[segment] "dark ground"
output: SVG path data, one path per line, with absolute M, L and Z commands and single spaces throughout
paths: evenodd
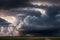
M 0 40 L 45 40 L 46 37 L 0 37 Z M 49 40 L 60 40 L 60 37 L 49 37 L 48 36 Z

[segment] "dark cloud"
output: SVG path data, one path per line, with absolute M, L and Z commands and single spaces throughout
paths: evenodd
M 2 7 L 4 9 L 4 8 L 7 8 L 8 9 L 8 8 L 12 8 L 8 10 L 1 11 L 5 13 L 0 13 L 0 14 L 4 15 L 4 14 L 7 14 L 5 16 L 8 15 L 8 16 L 15 16 L 17 19 L 16 21 L 18 21 L 18 23 L 16 27 L 20 27 L 20 29 L 17 30 L 22 31 L 20 29 L 23 29 L 23 32 L 22 32 L 23 35 L 25 33 L 27 34 L 27 33 L 32 33 L 32 34 L 35 34 L 35 33 L 38 34 L 38 33 L 41 33 L 39 35 L 45 35 L 46 37 L 47 35 L 50 36 L 51 35 L 53 36 L 53 35 L 57 35 L 59 33 L 60 30 L 59 29 L 60 29 L 60 21 L 59 20 L 60 20 L 60 15 L 59 14 L 60 14 L 60 5 L 56 6 L 56 5 L 48 6 L 49 4 L 44 6 L 43 4 L 39 6 L 38 5 L 34 5 L 30 3 L 31 0 L 0 0 L 0 7 Z M 40 0 L 41 2 L 50 2 L 50 3 L 54 3 L 54 4 L 56 3 L 56 4 L 59 4 L 60 1 L 59 0 L 55 0 L 55 1 L 54 0 L 51 1 L 51 0 Z M 5 20 L 2 19 L 0 19 L 0 24 L 3 26 L 4 25 L 8 23 L 5 23 Z M 38 8 L 38 9 L 42 9 L 46 11 L 45 13 L 46 15 L 43 14 L 43 11 L 42 11 L 42 14 L 41 11 L 36 10 Z M 18 17 L 16 17 L 15 15 L 17 15 Z M 17 8 L 14 8 L 14 7 L 17 7 Z M 4 11 L 7 11 L 7 12 L 4 12 Z M 26 9 L 24 7 L 26 7 Z M 19 6 L 19 8 L 18 7 Z M 28 7 L 30 7 L 28 8 Z M 34 8 L 36 8 L 34 9 Z M 44 15 L 42 16 L 42 15 Z M 8 24 L 9 25 L 9 23 Z M 3 2 L 4 2 L 4 3 Z M 22 7 L 22 8 L 21 8 Z M 3 25 L 2 24 L 3 24 Z M 21 32 L 20 32 L 21 33 Z
M 10 12 L 13 12 L 9 14 L 13 14 L 13 15 L 19 14 L 19 16 L 17 15 L 19 18 L 16 19 L 20 22 L 18 22 L 18 25 L 21 28 L 19 29 L 20 32 L 20 29 L 23 29 L 23 31 L 22 34 L 24 34 L 24 31 L 27 34 L 27 33 L 32 33 L 33 32 L 34 35 L 36 33 L 36 36 L 38 33 L 41 33 L 39 35 L 45 35 L 45 36 L 56 36 L 58 32 L 59 33 L 59 29 L 60 29 L 60 21 L 59 20 L 60 20 L 60 16 L 58 16 L 60 14 L 60 6 L 55 6 L 53 5 L 53 6 L 48 6 L 46 5 L 46 6 L 44 6 L 42 5 L 44 8 L 41 8 L 46 11 L 45 13 L 46 15 L 43 14 L 43 13 L 41 13 L 41 11 L 36 11 L 37 8 L 34 7 L 34 8 L 28 8 L 26 7 L 26 8 L 15 8 L 15 9 L 10 9 L 10 10 L 8 10 Z M 33 9 L 31 10 L 31 9 Z M 34 9 L 35 8 L 35 9 Z M 38 8 L 39 9 L 39 8 Z M 43 15 L 43 16 L 42 16 Z M 22 20 L 21 20 L 22 19 Z
M 60 20 L 60 16 L 56 16 L 60 14 L 59 10 L 60 11 L 60 7 L 59 6 L 56 7 L 56 6 L 50 6 L 49 8 L 47 5 L 46 8 L 43 9 L 46 10 L 46 15 L 44 16 L 44 13 L 43 16 L 41 16 L 43 14 L 38 11 L 25 10 L 25 11 L 23 10 L 23 11 L 20 11 L 22 13 L 26 15 L 22 22 L 23 24 L 21 25 L 21 29 L 24 29 L 24 31 L 27 34 L 27 33 L 33 33 L 34 34 L 34 33 L 40 33 L 40 35 L 45 35 L 45 36 L 56 36 L 59 31 L 60 28 L 60 25 L 59 26 L 60 22 L 56 20 Z M 22 34 L 23 34 L 23 31 Z M 35 14 L 37 14 L 35 15 Z M 44 17 L 43 16 L 44 16 Z
M 19 7 L 37 7 L 37 6 L 32 4 L 31 2 L 35 1 L 35 2 L 39 1 L 37 2 L 45 2 L 49 3 L 50 1 L 50 3 L 59 4 L 60 2 L 60 0 L 0 0 L 0 9 L 7 9 Z
M 0 8 L 8 8 L 6 9 L 10 8 L 19 7 L 17 6 L 23 7 L 28 6 L 29 2 L 29 0 L 0 0 Z
M 0 19 L 0 27 L 3 26 L 3 27 L 7 27 L 12 23 L 9 23 L 5 20 L 1 18 Z

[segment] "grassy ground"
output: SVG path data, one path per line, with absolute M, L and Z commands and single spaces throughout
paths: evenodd
M 45 37 L 0 37 L 0 40 L 45 40 Z M 51 40 L 60 40 L 60 37 L 47 37 Z

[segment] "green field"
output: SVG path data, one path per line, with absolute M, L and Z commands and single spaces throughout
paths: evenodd
M 0 37 L 0 40 L 45 40 L 45 37 Z M 60 37 L 47 37 L 51 40 L 60 40 Z

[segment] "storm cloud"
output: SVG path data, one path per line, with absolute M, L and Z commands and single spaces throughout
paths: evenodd
M 0 19 L 0 28 L 1 26 L 8 27 L 10 23 L 9 23 L 5 20 L 1 18 Z
M 46 36 L 49 35 L 50 36 L 50 34 L 53 36 L 54 35 L 54 36 L 58 36 L 58 34 L 60 34 L 60 32 L 59 32 L 60 30 L 59 29 L 60 29 L 60 5 L 59 5 L 60 3 L 59 4 L 60 0 L 56 0 L 54 1 L 54 0 L 0 0 L 0 7 L 1 9 L 0 9 L 0 17 L 3 17 L 4 16 L 5 17 L 5 16 L 12 16 L 16 18 L 16 26 L 15 27 L 16 27 L 16 30 L 21 31 L 21 29 L 23 29 L 23 31 L 22 34 L 24 34 L 24 31 L 27 34 L 27 33 L 34 33 L 35 34 L 35 33 L 41 33 L 39 35 L 43 34 L 42 35 L 46 35 Z M 41 2 L 41 5 L 39 3 Z M 34 3 L 36 3 L 34 4 Z M 37 4 L 35 5 L 35 4 Z M 50 4 L 52 4 L 50 5 Z M 12 23 L 12 24 L 14 24 Z M 4 3 L 3 2 L 4 2 Z M 44 3 L 44 4 L 43 4 Z M 38 4 L 39 4 L 39 5 Z M 6 14 L 6 15 L 5 15 Z M 26 31 L 26 32 L 25 31 Z M 20 33 L 21 33 L 21 32 Z
M 60 0 L 0 0 L 0 9 L 10 9 L 10 8 L 16 8 L 16 7 L 36 7 L 35 5 L 32 4 L 33 2 L 46 2 L 48 4 L 48 3 L 51 3 L 51 4 L 57 4 L 58 5 L 60 3 Z M 32 2 L 32 3 L 31 3 Z

